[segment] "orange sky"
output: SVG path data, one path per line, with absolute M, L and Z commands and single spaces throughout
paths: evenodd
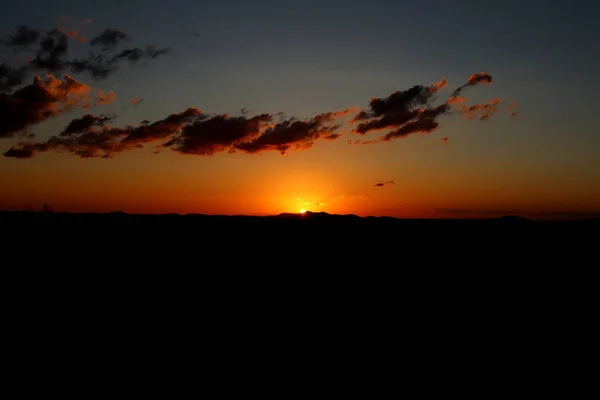
M 3 209 L 24 209 L 30 205 L 37 209 L 45 202 L 58 211 L 90 212 L 183 213 L 268 215 L 283 212 L 298 212 L 302 209 L 340 214 L 381 215 L 404 217 L 442 217 L 491 216 L 488 212 L 508 213 L 569 211 L 573 213 L 593 210 L 600 200 L 600 188 L 593 184 L 595 176 L 579 176 L 577 180 L 567 179 L 569 171 L 559 167 L 552 171 L 542 166 L 519 173 L 520 164 L 497 169 L 476 162 L 464 163 L 451 169 L 443 168 L 444 162 L 452 159 L 452 147 L 439 144 L 434 138 L 419 137 L 417 146 L 396 146 L 397 157 L 385 163 L 366 162 L 381 156 L 382 149 L 375 146 L 349 146 L 340 142 L 321 143 L 318 150 L 293 152 L 285 156 L 272 152 L 255 155 L 237 154 L 219 154 L 209 157 L 181 156 L 167 150 L 158 155 L 148 151 L 125 153 L 113 159 L 81 159 L 69 155 L 47 153 L 30 160 L 9 160 L 0 171 Z M 418 155 L 419 147 L 428 149 L 429 159 L 420 159 L 410 154 L 411 148 Z M 394 184 L 375 187 L 376 183 L 394 180 Z M 348 162 L 356 157 L 367 161 L 360 164 Z

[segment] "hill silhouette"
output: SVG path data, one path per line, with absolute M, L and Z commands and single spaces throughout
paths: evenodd
M 521 314 L 521 300 L 529 302 L 556 294 L 576 299 L 579 277 L 595 263 L 600 220 L 549 222 L 510 217 L 474 220 L 418 220 L 320 213 L 282 214 L 262 217 L 195 215 L 138 215 L 119 212 L 108 213 L 0 212 L 0 226 L 5 234 L 2 241 L 4 276 L 16 299 L 28 292 L 37 306 L 59 296 L 65 296 L 85 313 L 85 304 L 77 305 L 80 300 L 94 296 L 97 302 L 115 301 L 114 294 L 141 301 L 168 301 L 174 310 L 180 300 L 187 310 L 200 305 L 197 296 L 223 311 L 222 304 L 229 304 L 223 315 L 249 300 L 260 298 L 284 312 L 290 301 L 301 304 L 311 301 L 316 312 L 324 315 L 317 304 L 323 301 L 331 307 L 344 299 L 352 299 L 346 306 L 348 312 L 366 301 L 372 308 L 387 304 L 386 311 L 397 305 L 397 295 L 414 305 L 429 304 L 430 310 L 456 296 L 485 314 L 490 304 L 505 305 L 510 301 Z
M 141 255 L 162 253 L 185 257 L 186 251 L 192 254 L 218 251 L 231 257 L 237 256 L 236 249 L 256 252 L 257 256 L 284 254 L 314 255 L 317 260 L 328 254 L 343 259 L 366 254 L 374 258 L 384 258 L 391 255 L 418 253 L 423 257 L 440 253 L 473 255 L 486 250 L 488 258 L 491 254 L 500 255 L 521 249 L 530 253 L 535 250 L 539 256 L 562 249 L 578 252 L 587 246 L 592 246 L 600 228 L 600 220 L 557 221 L 553 222 L 532 220 L 516 216 L 482 219 L 401 219 L 389 217 L 361 217 L 354 215 L 340 215 L 308 211 L 303 214 L 284 213 L 270 216 L 232 216 L 195 214 L 181 215 L 177 214 L 143 215 L 118 212 L 106 213 L 89 213 L 25 212 L 0 212 L 0 224 L 9 237 L 4 242 L 10 249 L 51 247 L 49 257 L 61 252 L 105 255 L 131 253 Z

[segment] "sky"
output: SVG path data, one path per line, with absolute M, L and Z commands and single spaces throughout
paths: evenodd
M 600 215 L 600 138 L 595 88 L 600 87 L 599 5 L 589 1 L 394 1 L 196 1 L 108 0 L 104 2 L 19 0 L 0 14 L 0 210 L 40 209 L 45 203 L 58 212 L 181 213 L 267 215 L 304 210 L 329 213 L 418 218 L 471 218 L 513 214 L 536 218 L 574 218 Z

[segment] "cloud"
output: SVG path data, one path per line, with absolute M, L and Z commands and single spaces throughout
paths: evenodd
M 452 97 L 458 96 L 463 90 L 469 87 L 474 86 L 478 84 L 492 84 L 492 76 L 485 72 L 483 72 L 473 74 L 468 78 L 466 83 L 460 86 L 453 91 Z
M 96 116 L 91 114 L 87 114 L 80 118 L 73 119 L 61 133 L 60 136 L 69 136 L 77 134 L 81 134 L 91 130 L 94 127 L 101 127 L 112 121 L 115 117 L 114 115 L 110 115 L 106 116 L 104 115 Z
M 137 126 L 130 126 L 123 128 L 112 128 L 105 126 L 114 116 L 109 117 L 105 116 L 87 116 L 71 121 L 59 136 L 53 136 L 45 142 L 39 143 L 23 142 L 5 152 L 4 156 L 19 158 L 30 158 L 37 152 L 42 152 L 51 150 L 62 151 L 77 155 L 83 158 L 97 157 L 110 158 L 113 154 L 142 147 L 146 143 L 171 137 L 185 125 L 204 116 L 200 110 L 194 108 L 190 108 L 183 112 L 172 114 L 162 120 Z
M 132 99 L 130 103 L 135 106 L 140 104 L 143 100 L 143 98 L 136 97 Z
M 448 85 L 445 77 L 440 81 L 429 86 L 417 85 L 405 90 L 394 92 L 385 98 L 372 98 L 369 103 L 369 109 L 361 111 L 355 115 L 351 122 L 358 123 L 352 132 L 363 135 L 373 131 L 388 130 L 386 134 L 379 139 L 382 141 L 387 141 L 417 133 L 430 133 L 438 129 L 440 125 L 438 118 L 443 115 L 450 115 L 453 111 L 452 106 L 461 105 L 460 112 L 468 118 L 487 119 L 498 111 L 499 99 L 495 99 L 486 104 L 478 104 L 471 106 L 462 105 L 467 99 L 459 95 L 465 88 L 481 84 L 489 84 L 493 81 L 489 74 L 483 72 L 469 76 L 466 83 L 454 90 L 449 98 L 441 104 L 433 105 L 440 90 Z M 361 142 L 357 141 L 352 144 L 364 144 L 374 142 L 370 141 Z
M 37 30 L 32 29 L 25 25 L 20 25 L 17 29 L 16 33 L 14 35 L 10 35 L 7 39 L 0 40 L 0 43 L 8 47 L 17 48 L 26 48 L 34 44 L 41 36 L 41 32 Z
M 447 86 L 447 82 L 446 78 L 442 78 L 441 81 L 438 82 L 433 84 L 429 87 L 429 89 L 432 93 L 436 93 L 443 88 Z
M 518 113 L 517 114 L 518 105 L 515 100 L 510 100 L 510 101 L 506 107 L 506 109 L 510 112 L 510 116 L 512 117 L 516 117 Z
M 449 142 L 449 138 L 447 137 L 443 137 L 445 138 L 442 138 L 440 142 L 444 145 L 447 145 Z
M 60 80 L 49 74 L 45 80 L 38 76 L 34 78 L 33 83 L 18 90 L 12 94 L 0 93 L 0 138 L 12 137 L 17 134 L 25 134 L 30 126 L 40 123 L 63 113 L 75 107 L 87 108 L 90 106 L 89 95 L 91 91 L 90 87 L 79 82 L 71 76 L 65 75 Z
M 395 138 L 404 137 L 416 133 L 429 133 L 435 130 L 440 126 L 436 119 L 441 115 L 449 111 L 449 107 L 446 103 L 433 108 L 415 110 L 416 111 L 413 119 L 399 126 L 399 128 L 386 134 L 380 140 L 388 141 Z
M 484 120 L 495 114 L 499 111 L 498 107 L 501 102 L 500 99 L 491 99 L 488 103 L 482 104 L 477 104 L 470 106 L 461 106 L 461 112 L 466 118 L 471 120 L 476 119 Z
M 57 29 L 46 32 L 40 39 L 38 48 L 35 52 L 35 56 L 30 62 L 30 64 L 34 69 L 46 71 L 52 73 L 59 73 L 64 71 L 68 68 L 68 63 L 66 59 L 69 44 L 68 42 L 69 36 L 68 34 Z
M 122 128 L 107 126 L 115 117 L 87 115 L 72 121 L 61 134 L 52 137 L 44 142 L 21 142 L 5 153 L 7 157 L 28 158 L 37 152 L 52 150 L 74 154 L 84 157 L 111 157 L 117 153 L 142 147 L 151 142 L 162 142 L 160 146 L 182 154 L 209 156 L 221 152 L 241 152 L 253 154 L 265 151 L 277 151 L 283 155 L 290 151 L 308 149 L 318 140 L 335 140 L 341 137 L 342 118 L 353 114 L 350 123 L 358 123 L 353 132 L 360 135 L 383 129 L 388 131 L 377 140 L 349 140 L 348 144 L 366 144 L 383 142 L 417 133 L 428 133 L 440 128 L 438 118 L 443 115 L 462 114 L 468 119 L 486 119 L 498 112 L 499 98 L 483 104 L 467 105 L 464 97 L 456 95 L 455 89 L 449 98 L 437 105 L 433 104 L 442 88 L 447 86 L 446 79 L 428 86 L 417 85 L 402 91 L 397 91 L 384 98 L 372 98 L 369 103 L 369 110 L 360 111 L 355 108 L 317 114 L 309 118 L 284 117 L 283 113 L 271 114 L 266 113 L 250 116 L 247 109 L 242 109 L 240 117 L 221 114 L 209 115 L 194 107 L 154 122 L 144 121 L 138 125 L 133 125 Z M 491 77 L 484 73 L 472 75 L 460 88 L 491 82 Z M 43 117 L 25 119 L 28 123 L 4 128 L 5 134 L 15 133 L 32 123 L 38 122 L 52 115 L 42 113 Z M 115 97 L 99 90 L 94 105 Z M 98 45 L 110 47 L 117 44 L 115 39 L 107 39 Z M 441 143 L 449 142 L 446 137 Z
M 119 70 L 121 61 L 128 61 L 133 64 L 143 59 L 156 59 L 165 54 L 171 51 L 169 48 L 158 49 L 153 46 L 148 46 L 144 49 L 138 47 L 124 50 L 111 54 L 114 48 L 110 46 L 106 47 L 101 47 L 100 53 L 95 52 L 91 52 L 87 58 L 77 58 L 72 60 L 68 63 L 70 71 L 74 73 L 78 73 L 87 72 L 93 78 L 97 80 L 102 80 L 106 78 Z
M 394 184 L 394 181 L 393 180 L 389 180 L 391 181 L 382 182 L 375 184 L 374 187 L 382 187 L 388 185 Z
M 353 121 L 357 122 L 361 121 L 354 130 L 355 133 L 362 134 L 375 130 L 380 130 L 393 127 L 399 127 L 418 117 L 423 113 L 432 113 L 420 107 L 429 105 L 435 98 L 436 93 L 442 88 L 446 86 L 446 79 L 444 78 L 439 82 L 428 86 L 416 85 L 407 90 L 394 92 L 385 98 L 372 98 L 369 103 L 369 111 L 361 111 L 354 117 Z M 444 112 L 447 105 L 443 105 L 439 112 Z
M 90 41 L 90 45 L 99 47 L 102 51 L 106 51 L 113 50 L 122 42 L 130 40 L 129 36 L 120 30 L 114 29 L 108 29 L 104 30 Z
M 23 84 L 28 73 L 28 70 L 24 67 L 13 67 L 8 65 L 4 63 L 0 63 L 0 92 L 6 92 L 19 85 Z
M 170 48 L 159 48 L 149 45 L 143 47 L 119 48 L 122 44 L 131 40 L 127 34 L 117 29 L 106 29 L 86 43 L 89 45 L 89 56 L 69 58 L 70 41 L 74 40 L 81 44 L 86 42 L 86 38 L 79 30 L 60 27 L 45 31 L 31 28 L 25 25 L 18 26 L 15 33 L 0 41 L 1 46 L 9 49 L 14 53 L 33 53 L 33 57 L 20 65 L 0 64 L 0 91 L 7 92 L 11 91 L 23 84 L 29 77 L 41 72 L 54 74 L 73 73 L 86 73 L 97 80 L 102 80 L 119 70 L 123 62 L 135 63 L 143 59 L 155 59 L 169 52 Z M 78 25 L 89 25 L 92 20 L 85 20 Z M 68 18 L 61 18 L 61 22 L 65 22 Z
M 100 89 L 97 89 L 97 95 L 94 102 L 94 106 L 97 106 L 109 103 L 115 100 L 116 96 L 113 90 L 106 92 Z
M 361 145 L 378 143 L 380 141 L 378 140 L 368 140 L 364 141 L 358 140 L 351 141 L 353 140 L 349 140 L 346 142 L 350 145 Z
M 274 150 L 284 154 L 293 147 L 295 150 L 311 148 L 316 139 L 322 138 L 326 140 L 335 140 L 341 136 L 336 132 L 341 126 L 335 123 L 336 119 L 344 116 L 354 111 L 354 109 L 347 109 L 341 111 L 318 114 L 311 118 L 304 120 L 299 120 L 295 118 L 291 118 L 278 123 L 273 126 L 268 128 L 259 136 L 249 141 L 244 141 L 235 145 L 235 149 L 250 153 L 257 153 L 263 151 Z
M 272 120 L 272 116 L 268 114 L 263 114 L 248 118 L 245 116 L 233 117 L 226 115 L 218 115 L 211 117 L 204 115 L 200 116 L 198 120 L 186 126 L 170 141 L 165 144 L 166 147 L 172 147 L 176 151 L 186 154 L 211 155 L 221 151 L 230 150 L 232 147 L 245 141 L 251 141 L 263 132 Z

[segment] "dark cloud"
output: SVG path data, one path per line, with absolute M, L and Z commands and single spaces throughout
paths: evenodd
M 489 84 L 492 80 L 491 76 L 486 73 L 478 73 L 470 76 L 465 84 L 458 87 L 446 101 L 437 105 L 433 105 L 440 90 L 447 85 L 446 78 L 429 86 L 417 85 L 403 91 L 397 91 L 384 98 L 374 98 L 369 101 L 369 110 L 363 110 L 356 114 L 352 121 L 359 123 L 352 132 L 363 135 L 372 131 L 377 131 L 385 129 L 389 131 L 380 140 L 387 141 L 417 133 L 429 133 L 439 128 L 440 124 L 438 118 L 443 115 L 450 114 L 453 110 L 452 106 L 463 103 L 466 99 L 457 95 L 465 88 L 479 84 Z M 474 114 L 480 119 L 485 119 L 497 112 L 498 98 L 487 104 L 478 104 L 471 106 L 462 105 L 460 111 L 464 115 L 471 119 Z M 357 141 L 352 144 L 370 143 L 373 141 Z
M 83 158 L 97 157 L 110 158 L 113 154 L 141 147 L 145 143 L 168 138 L 172 136 L 186 125 L 204 116 L 200 110 L 194 108 L 190 108 L 183 112 L 172 114 L 162 120 L 137 126 L 129 126 L 125 128 L 112 128 L 104 126 L 108 117 L 93 117 L 87 118 L 85 123 L 81 121 L 85 117 L 71 121 L 60 136 L 54 136 L 45 142 L 39 143 L 23 142 L 3 154 L 8 157 L 23 158 L 30 158 L 37 152 L 52 150 L 61 151 L 77 155 Z M 75 127 L 71 127 L 75 120 Z
M 66 58 L 69 46 L 67 34 L 57 29 L 53 29 L 42 36 L 39 42 L 39 47 L 36 52 L 35 57 L 30 61 L 30 65 L 39 70 L 44 70 L 51 73 L 59 73 L 65 71 L 68 65 Z
M 243 142 L 235 145 L 235 149 L 250 153 L 254 153 L 271 150 L 279 151 L 282 155 L 292 148 L 297 149 L 307 149 L 313 146 L 314 141 L 320 138 L 328 140 L 334 140 L 341 136 L 334 131 L 339 129 L 340 125 L 334 123 L 336 119 L 353 111 L 350 109 L 346 110 L 319 114 L 312 118 L 305 120 L 300 120 L 293 118 L 282 121 L 267 129 L 259 136 L 252 140 Z
M 221 115 L 209 116 L 194 108 L 190 108 L 184 112 L 173 114 L 164 119 L 151 123 L 144 121 L 139 125 L 122 128 L 112 128 L 104 125 L 112 120 L 114 116 L 102 116 L 86 115 L 70 122 L 61 134 L 41 143 L 22 142 L 5 153 L 7 157 L 30 158 L 36 152 L 53 150 L 66 152 L 84 157 L 111 157 L 113 154 L 141 147 L 147 143 L 164 140 L 163 146 L 184 154 L 209 155 L 224 151 L 231 152 L 239 151 L 254 153 L 271 150 L 276 150 L 283 154 L 292 148 L 296 150 L 310 148 L 317 139 L 333 140 L 339 136 L 334 131 L 340 126 L 334 123 L 335 119 L 348 113 L 351 110 L 320 114 L 306 120 L 290 118 L 281 122 L 273 123 L 273 115 L 262 114 L 251 117 Z
M 404 124 L 415 118 L 418 114 L 421 106 L 426 106 L 433 100 L 435 95 L 441 87 L 445 86 L 445 78 L 443 80 L 430 86 L 416 85 L 407 90 L 394 92 L 386 98 L 372 98 L 369 103 L 369 111 L 361 111 L 354 117 L 354 121 L 365 121 L 358 124 L 354 131 L 355 133 L 364 134 L 373 130 L 379 130 Z
M 73 119 L 61 133 L 60 136 L 69 136 L 77 134 L 81 134 L 90 130 L 94 127 L 102 127 L 112 121 L 116 117 L 113 115 L 107 115 L 109 116 L 102 115 L 98 116 L 90 114 L 87 114 L 80 118 Z
M 361 145 L 378 143 L 380 141 L 378 140 L 368 140 L 364 141 L 360 140 L 353 140 L 355 141 L 349 140 L 348 139 L 347 144 L 352 145 Z
M 23 67 L 12 67 L 6 64 L 2 63 L 0 66 L 0 92 L 6 92 L 11 90 L 15 87 L 22 85 L 24 83 L 27 76 L 28 72 L 27 68 Z
M 162 55 L 167 54 L 170 50 L 169 48 L 157 49 L 152 46 L 148 46 L 144 49 L 139 48 L 125 49 L 115 54 L 111 54 L 106 51 L 99 53 L 91 52 L 87 58 L 77 58 L 69 61 L 69 68 L 71 72 L 76 73 L 86 72 L 92 77 L 97 80 L 102 80 L 114 73 L 120 68 L 120 61 L 127 61 L 134 63 L 143 59 L 155 59 Z
M 130 40 L 129 36 L 120 30 L 114 29 L 108 29 L 104 30 L 90 41 L 90 45 L 99 47 L 103 51 L 114 50 L 117 46 L 121 42 Z
M 153 122 L 143 121 L 139 125 L 120 128 L 105 126 L 114 116 L 95 116 L 90 114 L 72 121 L 61 134 L 40 143 L 22 142 L 5 153 L 9 157 L 30 158 L 35 152 L 53 150 L 66 152 L 84 157 L 110 157 L 117 153 L 143 147 L 146 143 L 162 141 L 162 147 L 184 154 L 211 155 L 220 152 L 234 152 L 257 153 L 265 151 L 275 151 L 285 154 L 289 151 L 311 148 L 318 139 L 335 140 L 341 137 L 340 129 L 343 125 L 337 120 L 351 113 L 355 116 L 350 122 L 359 123 L 354 132 L 363 135 L 373 130 L 387 129 L 387 133 L 378 140 L 363 140 L 348 141 L 349 144 L 364 144 L 382 142 L 416 133 L 429 133 L 439 128 L 438 117 L 455 112 L 464 115 L 469 119 L 486 119 L 498 111 L 499 98 L 485 104 L 465 105 L 465 98 L 453 94 L 439 105 L 431 104 L 436 100 L 436 94 L 447 84 L 444 80 L 429 86 L 417 85 L 403 91 L 397 91 L 385 98 L 371 98 L 368 110 L 359 112 L 352 108 L 340 111 L 321 113 L 306 119 L 286 117 L 281 113 L 250 116 L 245 108 L 240 117 L 220 114 L 210 116 L 195 108 L 190 108 L 183 112 L 172 114 L 164 119 Z M 29 124 L 42 121 L 53 114 L 40 112 L 19 120 L 29 122 L 2 127 L 8 134 L 23 130 Z M 474 74 L 461 87 L 492 82 L 488 74 Z M 109 94 L 100 93 L 95 102 L 101 102 L 111 98 Z M 374 186 L 381 186 L 394 183 L 388 181 Z
M 124 60 L 134 62 L 144 59 L 155 59 L 162 55 L 168 54 L 171 50 L 170 48 L 166 48 L 158 49 L 153 46 L 148 45 L 145 49 L 138 48 L 128 49 L 122 51 L 118 53 L 114 56 L 114 60 L 117 61 Z
M 28 128 L 33 125 L 47 120 L 75 107 L 89 107 L 89 98 L 90 88 L 69 76 L 65 75 L 61 81 L 49 75 L 46 80 L 36 76 L 32 83 L 16 91 L 12 94 L 0 93 L 0 138 L 11 137 L 20 133 L 26 133 Z
M 473 74 L 468 78 L 466 83 L 456 88 L 452 94 L 452 97 L 458 96 L 465 88 L 479 84 L 492 84 L 492 76 L 485 72 L 483 72 Z
M 4 153 L 5 158 L 6 157 L 19 158 L 25 159 L 26 158 L 31 158 L 34 156 L 36 149 L 33 147 L 34 145 L 25 144 L 21 146 L 23 147 L 15 148 L 11 148 Z
M 393 180 L 389 180 L 391 181 L 382 182 L 375 184 L 374 187 L 382 187 L 387 185 L 394 184 L 394 181 Z
M 130 40 L 129 36 L 120 30 L 112 29 L 106 29 L 88 42 L 90 49 L 88 57 L 69 58 L 70 40 L 75 39 L 81 44 L 87 39 L 75 29 L 68 30 L 57 28 L 47 31 L 37 30 L 23 25 L 18 27 L 15 33 L 7 38 L 0 40 L 0 44 L 16 53 L 33 53 L 31 59 L 27 59 L 22 65 L 0 64 L 0 91 L 9 92 L 23 84 L 28 77 L 40 72 L 45 72 L 54 74 L 65 73 L 86 73 L 97 80 L 102 80 L 119 70 L 120 66 L 123 62 L 129 62 L 133 64 L 141 60 L 155 59 L 169 52 L 170 48 L 157 48 L 151 45 L 124 49 L 118 49 L 122 44 Z
M 32 29 L 25 25 L 22 25 L 17 28 L 17 32 L 13 35 L 11 35 L 6 39 L 0 39 L 0 43 L 4 45 L 9 47 L 16 48 L 24 47 L 26 48 L 34 44 L 41 36 L 41 32 L 37 30 Z
M 381 140 L 388 141 L 395 138 L 405 137 L 411 134 L 418 133 L 429 133 L 435 130 L 440 126 L 436 119 L 441 115 L 449 111 L 450 106 L 446 104 L 443 104 L 436 107 L 417 110 L 412 120 L 400 125 L 398 129 L 390 132 L 381 138 Z
M 172 140 L 166 144 L 179 152 L 188 154 L 209 155 L 226 150 L 231 150 L 232 146 L 237 145 L 245 141 L 251 141 L 259 135 L 272 120 L 271 114 L 262 114 L 249 118 L 245 116 L 233 117 L 225 115 L 217 115 L 212 117 L 197 121 L 184 127 L 178 135 Z

